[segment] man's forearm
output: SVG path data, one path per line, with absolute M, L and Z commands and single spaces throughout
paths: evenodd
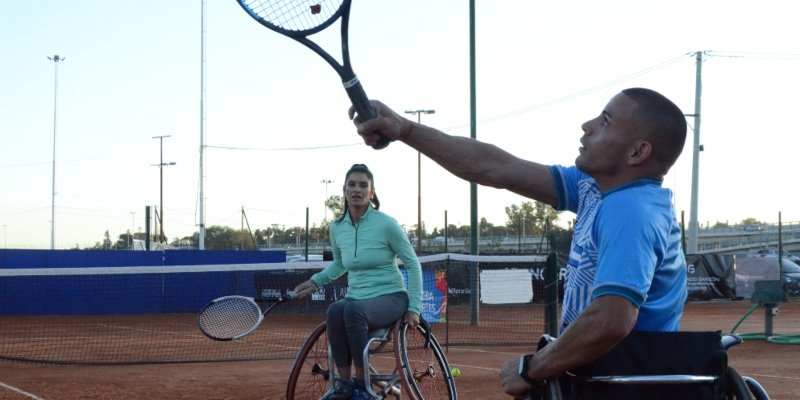
M 603 296 L 593 302 L 564 332 L 558 339 L 542 349 L 532 359 L 529 368 L 529 376 L 534 379 L 545 379 L 559 374 L 570 369 L 584 365 L 597 359 L 608 352 L 618 343 L 628 335 L 635 325 L 638 314 L 638 309 L 626 299 L 618 296 Z
M 415 124 L 407 137 L 403 139 L 406 144 L 421 152 L 453 174 L 461 178 L 472 182 L 481 183 L 486 178 L 485 173 L 497 160 L 510 155 L 495 146 L 462 136 L 448 135 L 436 129 L 423 125 Z
M 482 185 L 508 190 L 529 198 L 554 206 L 556 197 L 551 174 L 547 166 L 534 162 L 521 159 L 494 145 L 462 136 L 449 135 L 430 127 L 414 124 L 413 128 L 402 141 L 425 155 L 459 178 Z

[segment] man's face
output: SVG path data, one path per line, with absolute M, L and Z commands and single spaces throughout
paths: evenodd
M 621 93 L 612 98 L 600 115 L 586 122 L 581 126 L 584 133 L 580 140 L 582 145 L 579 149 L 579 154 L 575 161 L 576 166 L 586 173 L 595 178 L 614 176 L 627 164 L 628 153 L 637 130 L 637 125 L 633 115 L 636 104 L 633 100 Z

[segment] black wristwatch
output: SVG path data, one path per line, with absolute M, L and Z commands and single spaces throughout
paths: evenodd
M 520 357 L 519 360 L 518 374 L 529 384 L 532 386 L 540 386 L 541 382 L 531 378 L 528 375 L 528 367 L 530 359 L 535 355 L 533 354 L 525 354 Z

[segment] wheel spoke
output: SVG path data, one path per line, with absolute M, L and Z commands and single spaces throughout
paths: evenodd
M 324 325 L 321 325 L 310 335 L 303 347 L 299 352 L 291 373 L 287 390 L 287 397 L 299 400 L 311 399 L 317 400 L 327 391 L 329 384 L 330 373 L 328 365 L 328 343 Z
M 443 368 L 449 368 L 439 345 L 433 338 L 426 347 L 426 335 L 421 329 L 406 329 L 405 334 L 405 349 L 403 362 L 411 384 L 418 397 L 425 400 L 438 399 L 455 399 L 455 389 L 449 385 L 453 382 L 449 372 Z

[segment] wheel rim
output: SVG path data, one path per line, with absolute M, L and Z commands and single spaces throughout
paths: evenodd
M 426 334 L 420 329 L 408 329 L 403 326 L 406 345 L 403 352 L 402 361 L 405 372 L 405 377 L 408 381 L 410 388 L 417 398 L 426 400 L 439 399 L 452 399 L 450 384 L 452 379 L 440 348 L 435 341 L 426 347 Z
M 324 325 L 317 328 L 304 345 L 298 358 L 295 362 L 290 382 L 290 387 L 286 397 L 298 400 L 318 400 L 327 391 L 329 384 L 328 342 Z

